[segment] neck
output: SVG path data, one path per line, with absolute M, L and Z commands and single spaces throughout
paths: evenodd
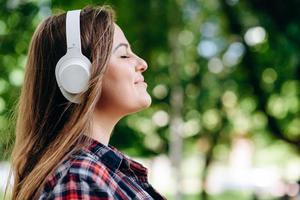
M 111 112 L 107 112 L 95 109 L 97 110 L 94 111 L 93 118 L 92 132 L 91 136 L 92 138 L 107 146 L 109 142 L 112 132 L 115 126 L 120 119 L 121 117 L 113 115 Z

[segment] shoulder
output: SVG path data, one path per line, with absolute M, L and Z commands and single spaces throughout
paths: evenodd
M 60 179 L 61 180 L 66 177 L 76 177 L 82 180 L 91 181 L 92 181 L 99 184 L 103 184 L 103 182 L 107 182 L 109 178 L 111 175 L 109 170 L 96 156 L 92 154 L 87 151 L 80 151 L 73 154 L 61 164 L 58 167 L 55 171 L 48 179 L 49 183 L 53 182 L 53 184 L 58 183 Z
M 60 198 L 64 196 L 67 200 L 70 194 L 75 195 L 86 195 L 91 196 L 95 195 L 101 197 L 108 197 L 112 196 L 112 192 L 110 190 L 110 185 L 112 180 L 112 176 L 110 170 L 104 165 L 92 154 L 88 152 L 84 151 L 80 151 L 79 153 L 73 154 L 66 160 L 61 164 L 58 167 L 46 180 L 45 186 L 42 192 L 41 197 L 50 196 L 54 198 L 58 197 Z M 75 196 L 79 198 L 80 200 L 79 196 Z

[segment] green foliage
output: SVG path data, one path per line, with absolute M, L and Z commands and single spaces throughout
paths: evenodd
M 38 23 L 48 15 L 68 10 L 81 8 L 89 4 L 96 5 L 109 4 L 116 10 L 117 22 L 123 30 L 134 51 L 148 62 L 149 68 L 144 74 L 153 103 L 149 109 L 129 116 L 121 120 L 115 128 L 111 143 L 133 156 L 151 156 L 169 151 L 170 131 L 170 121 L 176 109 L 171 102 L 174 90 L 183 91 L 183 107 L 179 109 L 183 122 L 183 131 L 181 135 L 184 141 L 183 156 L 195 153 L 203 156 L 203 168 L 199 177 L 205 182 L 209 167 L 214 160 L 226 162 L 234 139 L 242 137 L 252 141 L 256 149 L 254 161 L 254 165 L 275 165 L 279 163 L 282 168 L 298 162 L 300 139 L 299 97 L 300 57 L 300 30 L 299 25 L 300 15 L 298 11 L 300 4 L 298 0 L 283 1 L 251 0 L 242 1 L 234 0 L 184 0 L 180 1 L 164 0 L 140 1 L 136 0 L 76 1 L 49 0 L 37 1 L 14 1 L 0 0 L 0 160 L 8 159 L 14 138 L 14 119 L 13 114 L 22 82 L 28 47 L 32 35 Z M 253 199 L 249 193 L 231 191 L 217 196 L 206 195 L 204 190 L 201 199 Z M 185 196 L 185 199 L 199 199 L 199 195 Z M 299 180 L 290 173 L 287 178 Z
M 8 158 L 3 155 L 13 139 L 13 129 L 8 129 L 14 121 L 9 119 L 16 102 L 22 81 L 27 51 L 31 36 L 38 23 L 51 12 L 56 13 L 66 10 L 81 8 L 88 4 L 98 5 L 109 4 L 117 11 L 117 22 L 124 31 L 135 52 L 148 62 L 149 68 L 144 77 L 149 85 L 148 89 L 153 99 L 152 107 L 144 111 L 122 119 L 116 128 L 111 143 L 133 155 L 149 156 L 168 151 L 169 127 L 170 118 L 174 109 L 170 103 L 173 83 L 178 83 L 184 94 L 184 103 L 181 112 L 184 123 L 183 137 L 189 146 L 184 149 L 188 152 L 196 150 L 192 146 L 206 140 L 207 148 L 199 149 L 208 157 L 213 156 L 213 148 L 222 145 L 226 148 L 230 148 L 232 138 L 239 136 L 251 139 L 262 149 L 277 140 L 281 140 L 291 147 L 288 152 L 299 153 L 300 132 L 299 121 L 299 72 L 300 67 L 299 50 L 300 42 L 299 38 L 300 30 L 297 24 L 300 18 L 296 8 L 297 0 L 290 1 L 284 5 L 285 9 L 281 10 L 280 0 L 270 2 L 266 1 L 204 0 L 162 1 L 158 0 L 148 1 L 63 1 L 59 0 L 47 1 L 22 1 L 15 5 L 8 1 L 0 0 L 0 128 L 1 132 L 0 149 L 0 159 Z

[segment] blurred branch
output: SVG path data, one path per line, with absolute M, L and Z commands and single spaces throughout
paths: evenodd
M 170 84 L 171 82 L 170 89 L 170 107 L 171 111 L 170 118 L 170 149 L 169 147 L 170 158 L 174 169 L 174 173 L 176 182 L 175 195 L 174 200 L 182 200 L 181 185 L 181 171 L 182 153 L 183 137 L 182 139 L 183 125 L 182 113 L 184 98 L 183 93 L 184 89 L 182 87 L 180 80 L 181 76 L 179 70 L 183 64 L 180 58 L 180 53 L 181 49 L 180 45 L 178 41 L 179 34 L 182 27 L 181 14 L 178 3 L 174 2 L 169 4 L 169 16 L 168 14 L 170 25 L 169 38 L 170 56 L 172 61 L 169 66 Z
M 219 141 L 220 133 L 221 131 L 218 130 L 218 131 L 213 132 L 210 138 L 209 139 L 210 143 L 210 147 L 207 152 L 204 161 L 204 165 L 201 180 L 202 184 L 203 184 L 200 195 L 200 199 L 205 200 L 209 199 L 208 198 L 208 195 L 206 190 L 207 186 L 207 179 L 209 170 L 212 162 L 214 158 L 213 152 Z
M 221 133 L 222 133 L 223 130 L 222 127 L 215 130 L 214 130 L 209 134 L 207 136 L 209 141 L 210 147 L 206 153 L 204 160 L 204 165 L 201 180 L 203 185 L 202 188 L 199 199 L 203 200 L 207 200 L 209 197 L 206 190 L 207 188 L 207 179 L 210 167 L 214 159 L 214 152 L 215 148 L 219 143 L 222 137 Z M 222 113 L 220 124 L 223 124 L 228 123 L 227 119 Z M 217 103 L 217 109 L 221 110 L 222 104 L 221 100 L 220 99 Z

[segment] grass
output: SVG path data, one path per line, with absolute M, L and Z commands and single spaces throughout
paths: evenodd
M 253 194 L 249 192 L 235 191 L 227 191 L 223 193 L 218 195 L 212 195 L 208 196 L 208 199 L 211 200 L 236 200 L 234 199 L 241 200 L 253 200 Z M 193 195 L 183 195 L 183 196 L 182 200 L 201 200 L 201 199 L 199 194 L 195 194 Z M 265 200 L 275 200 L 272 198 L 258 198 L 256 199 Z M 175 198 L 171 196 L 166 196 L 168 200 L 172 200 Z

